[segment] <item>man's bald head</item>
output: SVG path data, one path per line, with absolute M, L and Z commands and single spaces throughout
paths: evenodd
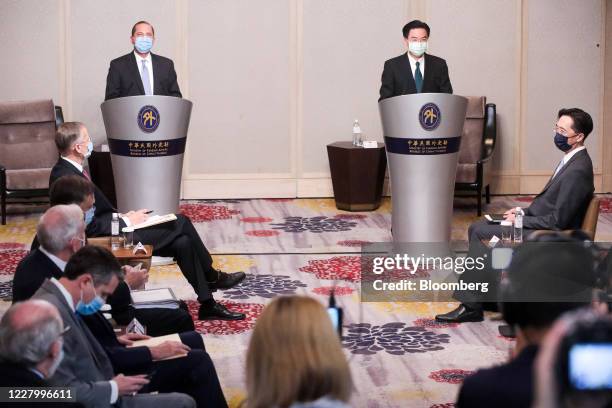
M 72 249 L 71 254 L 77 251 L 83 244 L 76 245 L 75 240 L 80 241 L 84 240 L 84 228 L 85 228 L 83 212 L 79 206 L 74 204 L 68 205 L 57 205 L 50 208 L 41 217 L 37 226 L 37 237 L 42 247 L 53 254 L 57 255 L 61 252 L 67 249 Z
M 59 338 L 63 330 L 63 323 L 60 315 L 55 306 L 45 300 L 30 300 L 14 304 L 4 315 L 0 321 L 0 358 L 6 361 L 33 367 L 48 358 L 53 345 Z

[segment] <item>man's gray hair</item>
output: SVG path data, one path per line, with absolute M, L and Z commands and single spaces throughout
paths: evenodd
M 37 237 L 41 246 L 46 250 L 53 254 L 57 254 L 64 249 L 68 247 L 73 237 L 82 238 L 78 236 L 80 230 L 84 225 L 84 216 L 80 207 L 75 204 L 69 205 L 57 205 L 50 208 L 41 217 L 37 226 Z
M 85 128 L 84 124 L 80 122 L 65 122 L 60 125 L 57 129 L 55 139 L 56 146 L 58 149 L 59 153 L 63 155 L 68 153 L 74 144 L 80 137 L 82 133 Z
M 63 330 L 63 324 L 56 312 L 51 311 L 54 306 L 44 300 L 31 300 L 24 302 L 18 302 L 8 309 L 0 321 L 0 360 L 17 364 L 21 364 L 31 368 L 47 358 L 53 344 L 59 337 Z M 27 313 L 35 314 L 24 324 L 21 317 L 17 318 L 16 314 L 25 313 L 19 309 L 26 307 Z

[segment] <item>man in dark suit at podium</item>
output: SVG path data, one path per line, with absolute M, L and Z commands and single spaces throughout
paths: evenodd
M 558 120 L 554 127 L 554 144 L 564 155 L 545 187 L 534 199 L 530 206 L 524 209 L 523 226 L 523 238 L 535 230 L 555 230 L 580 229 L 588 207 L 594 192 L 594 179 L 592 161 L 583 143 L 593 129 L 593 121 L 588 113 L 578 108 L 562 109 L 558 112 Z M 483 320 L 483 295 L 479 292 L 466 291 L 455 292 L 454 297 L 462 303 L 452 312 L 435 316 L 437 321 L 446 322 L 478 322 Z M 501 225 L 489 223 L 484 219 L 471 224 L 468 231 L 469 247 L 468 256 L 474 258 L 487 253 L 486 243 L 494 236 L 501 237 Z M 499 279 L 498 275 L 487 267 L 479 271 L 475 269 L 469 270 L 462 275 L 462 279 L 467 282 L 489 282 L 489 294 L 486 299 L 491 300 L 496 292 Z M 505 212 L 505 219 L 514 223 L 516 207 Z
M 244 313 L 232 312 L 213 299 L 212 291 L 228 289 L 240 283 L 246 276 L 243 272 L 227 273 L 213 269 L 212 258 L 190 220 L 182 214 L 176 214 L 177 220 L 136 230 L 134 234 L 134 241 L 154 245 L 154 255 L 174 257 L 184 275 L 196 292 L 200 303 L 199 318 L 203 320 L 241 320 L 245 318 Z M 89 179 L 89 175 L 83 168 L 84 161 L 91 151 L 91 140 L 85 126 L 78 122 L 66 122 L 59 126 L 56 135 L 56 145 L 61 156 L 52 169 L 49 185 L 62 176 L 75 175 Z M 111 232 L 111 223 L 112 213 L 117 211 L 98 187 L 94 185 L 95 209 L 93 218 L 86 228 L 87 236 L 109 236 Z M 147 221 L 146 208 L 120 214 L 120 226 L 135 225 Z
M 404 26 L 402 31 L 408 52 L 385 62 L 382 75 L 379 101 L 391 97 L 408 94 L 425 93 L 447 93 L 452 94 L 453 90 L 449 77 L 447 65 L 444 59 L 426 53 L 427 49 L 427 43 L 430 33 L 430 28 L 425 22 L 414 20 Z
M 160 95 L 182 97 L 177 81 L 177 77 L 172 60 L 152 53 L 150 51 L 155 40 L 153 25 L 145 21 L 140 21 L 132 27 L 131 41 L 134 46 L 134 51 L 111 61 L 107 78 L 105 100 L 127 96 L 146 95 Z

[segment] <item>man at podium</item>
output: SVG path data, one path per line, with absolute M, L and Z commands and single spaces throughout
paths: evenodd
M 132 28 L 131 42 L 134 46 L 134 51 L 111 61 L 107 78 L 105 100 L 127 96 L 146 95 L 160 95 L 182 97 L 177 81 L 177 77 L 172 60 L 152 53 L 150 51 L 155 40 L 153 26 L 145 21 L 139 21 Z
M 444 59 L 426 53 L 427 49 L 427 43 L 430 33 L 430 28 L 425 22 L 414 20 L 404 26 L 402 32 L 408 51 L 404 54 L 386 61 L 382 75 L 379 101 L 388 98 L 401 95 L 420 93 L 453 93 L 452 87 L 449 77 L 447 65 Z

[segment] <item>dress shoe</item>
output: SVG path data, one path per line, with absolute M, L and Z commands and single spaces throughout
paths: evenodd
M 225 272 L 218 271 L 219 275 L 217 281 L 213 282 L 209 282 L 209 288 L 212 290 L 220 290 L 229 289 L 237 285 L 245 279 L 246 275 L 244 272 L 225 273 Z
M 246 318 L 245 314 L 231 311 L 226 308 L 226 307 L 219 303 L 215 303 L 212 305 L 201 305 L 199 310 L 198 317 L 199 320 L 225 320 L 229 321 L 242 320 Z
M 437 322 L 451 323 L 474 322 L 480 322 L 484 320 L 483 314 L 483 310 L 477 310 L 471 309 L 462 304 L 452 311 L 445 314 L 436 315 L 435 318 Z

